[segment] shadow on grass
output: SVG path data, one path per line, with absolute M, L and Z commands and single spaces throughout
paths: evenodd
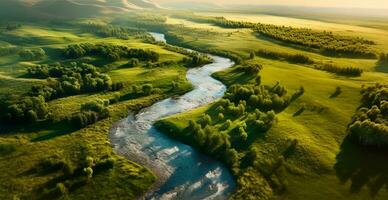
M 65 121 L 61 121 L 63 122 L 58 122 L 54 123 L 50 122 L 39 122 L 34 124 L 16 125 L 6 125 L 2 124 L 0 125 L 1 131 L 0 129 L 0 134 L 6 135 L 10 135 L 14 134 L 19 133 L 23 134 L 38 133 L 37 136 L 32 138 L 31 140 L 32 142 L 36 142 L 43 141 L 55 138 L 60 136 L 69 134 L 79 129 L 77 129 L 77 128 Z
M 379 72 L 388 73 L 388 64 L 384 65 L 385 64 L 379 64 L 375 66 L 375 71 Z
M 337 161 L 334 167 L 336 171 L 337 176 L 343 184 L 350 182 L 350 187 L 349 189 L 350 193 L 358 193 L 362 188 L 367 187 L 370 191 L 371 198 L 372 197 L 376 196 L 383 187 L 388 187 L 388 151 L 386 150 L 372 148 L 368 147 L 364 147 L 355 144 L 347 137 L 342 144 L 340 153 L 337 155 L 336 159 Z

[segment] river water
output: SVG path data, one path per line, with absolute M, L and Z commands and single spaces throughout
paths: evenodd
M 154 122 L 162 118 L 175 114 L 188 111 L 203 105 L 208 104 L 222 97 L 227 88 L 220 82 L 210 76 L 215 72 L 220 71 L 235 65 L 230 59 L 209 55 L 215 62 L 201 67 L 188 70 L 187 75 L 187 79 L 195 86 L 193 90 L 178 98 L 171 98 L 160 101 L 149 107 L 142 110 L 137 115 L 131 115 L 127 118 L 119 122 L 112 128 L 110 136 L 111 141 L 116 151 L 131 160 L 147 166 L 158 175 L 159 179 L 153 190 L 144 197 L 146 199 L 180 199 L 189 200 L 212 199 L 226 199 L 235 188 L 235 183 L 231 174 L 223 164 L 199 152 L 187 145 L 183 144 L 176 140 L 170 138 L 157 130 L 152 126 Z M 157 41 L 166 42 L 164 35 L 157 33 L 150 33 Z

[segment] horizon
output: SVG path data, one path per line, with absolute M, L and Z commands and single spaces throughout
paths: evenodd
M 181 3 L 185 3 L 183 2 L 191 3 L 195 2 L 225 5 L 239 5 L 244 6 L 248 5 L 265 6 L 274 6 L 297 7 L 304 7 L 327 8 L 335 8 L 358 9 L 373 9 L 384 10 L 388 9 L 388 2 L 384 0 L 373 0 L 373 3 L 359 0 L 354 1 L 350 0 L 342 0 L 341 2 L 335 1 L 325 1 L 321 0 L 315 1 L 312 4 L 311 1 L 305 0 L 298 0 L 290 2 L 283 0 L 273 0 L 275 1 L 267 0 L 263 0 L 259 1 L 251 0 L 238 1 L 234 0 L 218 0 L 211 2 L 204 0 L 193 1 L 191 0 L 152 0 L 158 4 Z

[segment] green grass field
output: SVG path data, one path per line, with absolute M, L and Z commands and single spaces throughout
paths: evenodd
M 143 67 L 127 68 L 115 67 L 127 63 L 123 61 L 111 63 L 109 62 L 97 67 L 112 66 L 113 70 L 108 72 L 114 82 L 124 82 L 124 88 L 119 92 L 123 95 L 130 92 L 131 85 L 152 84 L 154 88 L 160 89 L 160 92 L 148 96 L 128 98 L 109 106 L 110 117 L 80 130 L 75 130 L 60 120 L 65 120 L 80 109 L 81 104 L 88 102 L 94 99 L 110 99 L 118 92 L 108 92 L 84 94 L 57 99 L 48 103 L 49 111 L 61 122 L 45 123 L 15 127 L 1 126 L 0 146 L 13 146 L 11 151 L 0 155 L 0 170 L 3 171 L 0 176 L 0 199 L 7 199 L 17 198 L 28 199 L 33 196 L 37 199 L 47 199 L 44 195 L 45 191 L 54 188 L 56 183 L 60 181 L 61 173 L 56 172 L 39 174 L 33 171 L 42 161 L 52 157 L 62 158 L 75 165 L 81 162 L 85 153 L 96 161 L 110 156 L 116 160 L 115 166 L 112 170 L 95 175 L 88 184 L 66 194 L 64 198 L 75 199 L 94 199 L 98 198 L 111 199 L 133 199 L 142 195 L 152 186 L 156 178 L 154 174 L 146 168 L 123 158 L 114 152 L 108 138 L 109 131 L 114 123 L 127 116 L 129 112 L 138 110 L 164 98 L 190 90 L 191 86 L 187 81 L 185 76 L 186 68 L 178 64 L 161 68 L 147 68 Z M 9 43 L 25 48 L 44 48 L 48 54 L 43 60 L 28 62 L 21 61 L 18 55 L 10 55 L 0 56 L 0 95 L 22 95 L 28 92 L 32 85 L 45 84 L 46 80 L 26 78 L 27 67 L 32 65 L 59 61 L 58 50 L 63 48 L 70 44 L 83 43 L 103 43 L 127 46 L 131 48 L 149 49 L 158 52 L 161 58 L 158 62 L 173 61 L 177 62 L 186 57 L 181 54 L 166 50 L 159 46 L 145 43 L 138 39 L 132 38 L 125 40 L 113 38 L 102 38 L 89 34 L 81 33 L 78 28 L 49 28 L 43 24 L 31 24 L 23 26 L 19 29 L 0 34 L 1 39 L 5 39 Z M 171 92 L 170 87 L 172 79 L 179 84 L 179 88 Z
M 333 58 L 310 52 L 268 39 L 255 37 L 250 30 L 242 29 L 227 29 L 223 31 L 217 31 L 221 27 L 213 28 L 207 27 L 212 25 L 206 24 L 201 27 L 200 23 L 190 22 L 185 25 L 189 28 L 198 28 L 198 32 L 183 28 L 171 31 L 184 37 L 185 43 L 195 47 L 220 49 L 229 51 L 247 58 L 250 52 L 259 49 L 267 49 L 273 51 L 287 53 L 299 53 L 308 56 L 316 61 L 329 62 L 343 67 L 350 66 L 358 67 L 365 70 L 361 77 L 352 78 L 315 70 L 307 66 L 299 65 L 257 57 L 245 62 L 262 64 L 264 68 L 261 73 L 263 84 L 268 85 L 273 85 L 278 81 L 291 92 L 297 90 L 301 85 L 306 89 L 303 96 L 293 103 L 285 110 L 277 115 L 277 123 L 267 132 L 265 137 L 257 139 L 252 145 L 257 148 L 263 153 L 263 159 L 270 158 L 274 156 L 271 152 L 277 149 L 284 141 L 298 139 L 298 145 L 296 153 L 286 160 L 287 172 L 285 176 L 288 182 L 287 189 L 283 194 L 276 195 L 276 199 L 388 199 L 388 191 L 386 187 L 385 171 L 383 166 L 387 166 L 386 157 L 384 153 L 365 150 L 358 146 L 349 143 L 345 138 L 347 134 L 347 126 L 352 116 L 360 104 L 360 89 L 363 84 L 372 84 L 376 82 L 387 83 L 387 76 L 384 69 L 376 67 L 376 60 L 363 59 Z M 310 28 L 316 30 L 330 30 L 337 34 L 363 37 L 376 41 L 375 51 L 388 52 L 387 37 L 388 32 L 384 30 L 353 25 L 338 24 L 319 21 L 276 16 L 232 13 L 195 13 L 199 15 L 222 16 L 230 20 L 256 22 L 271 24 Z M 204 107 L 196 110 L 181 114 L 162 120 L 163 124 L 174 126 L 181 130 L 188 126 L 189 120 L 198 120 L 210 107 Z M 245 78 L 240 74 L 231 69 L 216 74 L 226 85 L 243 84 L 254 81 Z M 341 87 L 343 93 L 333 98 L 329 97 L 335 92 L 336 87 Z M 207 35 L 199 31 L 205 26 L 214 32 Z M 294 115 L 303 105 L 305 109 L 300 115 Z M 186 24 L 185 20 L 179 23 Z
M 48 55 L 40 61 L 22 61 L 17 54 L 12 54 L 0 56 L 0 98 L 27 94 L 32 85 L 46 84 L 45 80 L 26 77 L 27 67 L 35 65 L 62 61 L 61 50 L 71 44 L 84 43 L 122 45 L 132 48 L 148 49 L 157 52 L 160 56 L 159 63 L 174 61 L 168 66 L 147 68 L 142 65 L 131 68 L 121 67 L 128 62 L 124 60 L 112 62 L 97 58 L 86 58 L 110 76 L 113 82 L 123 82 L 124 88 L 118 92 L 99 92 L 74 95 L 53 100 L 48 102 L 48 107 L 51 113 L 58 121 L 16 126 L 0 125 L 0 199 L 31 199 L 48 199 L 44 194 L 49 190 L 53 190 L 61 180 L 61 172 L 38 173 L 33 170 L 43 161 L 53 157 L 59 157 L 74 165 L 85 160 L 85 154 L 97 161 L 109 157 L 114 158 L 116 162 L 113 169 L 95 175 L 86 185 L 65 193 L 64 199 L 136 199 L 150 189 L 157 178 L 151 171 L 118 155 L 112 148 L 108 138 L 109 131 L 113 124 L 133 112 L 151 105 L 159 100 L 189 91 L 191 86 L 186 79 L 187 68 L 177 63 L 186 57 L 156 44 L 148 43 L 139 38 L 131 37 L 126 40 L 113 37 L 100 37 L 79 27 L 90 22 L 106 25 L 112 23 L 108 18 L 72 20 L 65 24 L 21 22 L 22 26 L 14 30 L 0 30 L 0 47 L 43 48 Z M 280 148 L 288 141 L 296 139 L 298 144 L 294 153 L 284 161 L 285 171 L 283 178 L 286 182 L 286 190 L 281 193 L 275 193 L 272 199 L 354 199 L 361 200 L 372 199 L 381 200 L 388 199 L 388 187 L 387 173 L 388 165 L 386 153 L 363 148 L 347 141 L 347 126 L 360 104 L 360 86 L 377 83 L 388 83 L 388 67 L 377 66 L 377 59 L 365 59 L 330 57 L 301 47 L 256 35 L 251 29 L 228 29 L 205 23 L 199 23 L 175 17 L 164 10 L 160 15 L 165 15 L 167 20 L 163 25 L 169 32 L 182 37 L 182 45 L 205 50 L 213 49 L 230 52 L 244 58 L 244 64 L 260 64 L 264 67 L 260 74 L 264 85 L 272 86 L 279 82 L 291 94 L 303 86 L 305 90 L 304 94 L 276 116 L 276 121 L 269 131 L 254 140 L 250 147 L 258 149 L 263 160 L 270 160 L 277 156 Z M 338 24 L 331 20 L 308 18 L 303 19 L 284 16 L 222 12 L 198 12 L 197 15 L 208 16 L 222 16 L 229 20 L 271 24 L 331 31 L 336 34 L 349 36 L 362 37 L 377 42 L 372 47 L 376 53 L 388 52 L 388 23 L 383 21 L 371 22 L 345 19 L 338 19 Z M 259 57 L 249 58 L 251 52 L 263 49 L 281 53 L 306 55 L 317 63 L 329 63 L 342 67 L 355 67 L 365 70 L 360 77 L 344 76 L 318 70 L 309 64 L 301 65 Z M 111 99 L 118 93 L 123 97 L 120 101 L 109 106 L 110 116 L 105 119 L 80 130 L 75 130 L 64 121 L 80 110 L 81 105 L 96 99 Z M 210 112 L 211 104 L 191 111 L 170 117 L 161 121 L 179 130 L 183 130 L 188 126 L 189 120 L 199 120 L 204 113 Z M 254 79 L 247 77 L 232 68 L 213 75 L 227 85 L 255 83 Z M 151 84 L 158 92 L 144 96 L 131 95 L 132 85 L 140 86 L 146 84 Z M 341 94 L 333 96 L 337 87 L 341 87 Z M 172 81 L 178 83 L 179 87 L 171 90 Z M 232 123 L 239 124 L 243 119 L 237 119 Z

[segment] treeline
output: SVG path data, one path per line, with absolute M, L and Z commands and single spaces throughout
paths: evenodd
M 159 60 L 160 55 L 154 51 L 141 49 L 135 49 L 124 46 L 107 44 L 97 44 L 84 43 L 80 44 L 70 45 L 64 50 L 64 57 L 71 59 L 75 59 L 80 58 L 86 56 L 100 56 L 109 60 L 116 61 L 124 58 L 128 59 L 132 58 L 136 58 L 142 61 L 148 61 L 155 62 Z
M 315 62 L 310 58 L 309 57 L 302 54 L 295 54 L 283 53 L 265 50 L 263 49 L 255 51 L 254 50 L 254 55 L 270 59 L 287 61 L 287 62 L 299 64 L 311 64 Z
M 260 35 L 273 39 L 284 42 L 302 46 L 320 51 L 320 52 L 331 56 L 350 57 L 358 57 L 371 59 L 376 58 L 376 53 L 369 47 L 376 44 L 374 41 L 369 40 L 359 37 L 344 36 L 335 34 L 327 31 L 317 31 L 306 28 L 296 28 L 288 26 L 280 26 L 268 24 L 245 22 L 228 20 L 223 17 L 206 17 L 194 15 L 184 15 L 176 14 L 175 17 L 181 18 L 200 23 L 210 23 L 225 28 L 248 28 L 252 29 Z
M 322 64 L 318 63 L 314 65 L 315 69 L 316 69 L 333 73 L 340 75 L 349 76 L 361 76 L 361 75 L 363 72 L 363 70 L 359 68 L 353 67 L 340 67 L 333 64 Z
M 318 50 L 322 53 L 332 56 L 347 57 L 356 57 L 367 58 L 371 59 L 376 58 L 376 54 L 369 46 L 376 44 L 372 41 L 368 40 L 359 37 L 355 37 L 336 35 L 331 32 L 323 31 L 315 31 L 310 29 L 304 28 L 296 28 L 283 26 L 279 26 L 264 24 L 259 24 L 253 29 L 260 34 L 270 38 L 274 39 L 288 43 L 299 45 L 310 48 Z
M 149 37 L 144 30 L 139 29 L 135 28 L 131 28 L 119 26 L 107 25 L 95 23 L 90 23 L 85 24 L 82 25 L 82 29 L 87 32 L 93 33 L 101 37 L 114 37 L 120 39 L 128 40 L 131 37 L 142 39 L 149 41 L 152 40 L 152 37 Z
M 349 137 L 354 141 L 362 145 L 375 147 L 382 148 L 387 148 L 388 146 L 388 85 L 375 84 L 377 85 L 365 87 L 367 86 L 363 86 L 361 90 L 362 99 L 361 100 L 362 104 L 361 107 L 353 117 L 351 122 L 348 127 Z

